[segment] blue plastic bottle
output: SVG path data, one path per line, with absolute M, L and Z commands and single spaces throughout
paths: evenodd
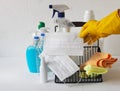
M 39 37 L 38 36 L 34 36 L 33 45 L 28 46 L 26 52 L 26 57 L 28 68 L 31 73 L 39 73 L 40 71 L 39 70 L 40 64 L 40 60 L 39 55 L 41 51 L 40 52 L 39 43 Z

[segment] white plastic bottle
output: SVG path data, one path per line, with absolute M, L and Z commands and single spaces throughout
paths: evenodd
M 65 20 L 65 12 L 64 11 L 70 8 L 66 5 L 49 5 L 49 8 L 52 9 L 53 9 L 53 16 L 51 17 L 55 17 L 54 16 L 57 11 L 58 15 L 57 19 L 54 20 L 54 21 L 58 26 L 57 32 L 70 32 L 70 29 L 69 22 L 66 18 Z
M 44 54 L 43 56 L 41 52 L 40 57 L 41 61 L 40 70 L 40 82 L 41 84 L 46 83 L 47 79 L 47 69 L 46 66 L 47 68 L 45 61 L 45 59 Z M 41 33 L 40 39 L 41 37 L 40 42 L 40 47 L 42 53 L 44 49 L 43 50 L 44 42 L 45 33 Z
M 83 19 L 84 22 L 88 22 L 90 20 L 95 20 L 95 16 L 93 10 L 86 10 L 84 14 Z
M 46 68 L 45 57 L 41 55 L 41 59 L 40 72 L 40 83 L 43 84 L 47 82 L 47 72 Z
M 58 28 L 57 32 L 70 32 L 70 27 L 68 25 L 69 21 L 68 20 L 64 18 L 64 13 L 58 13 L 58 17 L 60 18 L 54 20 L 55 23 L 58 24 Z

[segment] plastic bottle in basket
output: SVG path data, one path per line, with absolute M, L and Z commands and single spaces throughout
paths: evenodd
M 49 5 L 49 8 L 52 9 L 53 9 L 53 16 L 51 17 L 54 17 L 55 13 L 58 12 L 58 18 L 53 21 L 58 25 L 57 33 L 58 32 L 70 32 L 70 28 L 71 24 L 66 18 L 65 20 L 65 12 L 64 11 L 70 8 L 66 5 L 60 4 L 62 5 Z
M 88 22 L 90 20 L 94 20 L 95 18 L 95 16 L 93 10 L 86 10 L 84 14 L 83 19 L 84 22 Z
M 40 63 L 39 52 L 40 54 L 39 43 L 39 36 L 34 36 L 33 43 L 33 44 L 27 47 L 26 54 L 26 58 L 29 71 L 33 73 L 39 73 L 40 71 L 39 72 Z

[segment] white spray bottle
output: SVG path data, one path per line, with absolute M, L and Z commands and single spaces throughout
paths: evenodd
M 58 4 L 60 5 L 49 5 L 49 8 L 54 10 L 53 11 L 52 19 L 57 11 L 58 15 L 58 17 L 57 20 L 56 18 L 54 22 L 57 24 L 58 24 L 58 28 L 57 32 L 70 32 L 70 22 L 66 19 L 65 18 L 65 12 L 64 11 L 69 9 L 69 7 L 68 6 L 63 4 Z

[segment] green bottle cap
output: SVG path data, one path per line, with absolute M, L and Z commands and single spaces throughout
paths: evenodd
M 39 22 L 38 29 L 43 28 L 41 27 L 45 27 L 45 23 L 43 22 Z

